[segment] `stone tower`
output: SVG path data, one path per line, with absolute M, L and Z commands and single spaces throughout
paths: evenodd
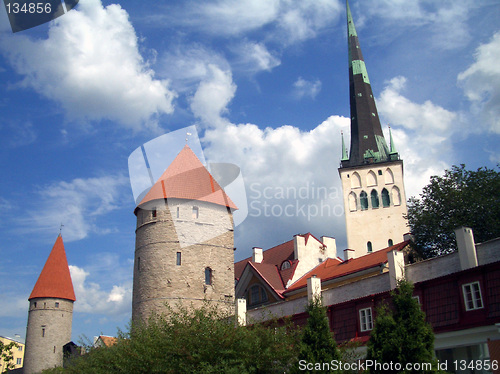
M 167 313 L 166 303 L 174 307 L 179 303 L 185 306 L 200 306 L 204 300 L 234 304 L 234 241 L 232 212 L 237 208 L 202 164 L 190 148 L 186 145 L 138 205 L 134 212 L 137 218 L 132 310 L 132 322 L 146 321 L 151 315 Z
M 45 369 L 51 368 L 63 365 L 63 346 L 71 340 L 73 304 L 76 300 L 63 242 L 61 235 L 59 235 L 28 300 L 30 301 L 26 338 L 26 349 L 24 361 L 24 373 L 28 374 L 40 372 Z
M 342 158 L 339 172 L 342 183 L 345 212 L 348 247 L 355 251 L 353 255 L 358 256 L 381 249 L 403 240 L 403 236 L 408 230 L 403 215 L 407 213 L 403 174 L 403 163 L 396 150 L 391 136 L 389 149 L 383 134 L 370 83 L 348 2 L 346 0 L 348 37 L 351 126 L 351 140 L 349 157 L 342 138 Z

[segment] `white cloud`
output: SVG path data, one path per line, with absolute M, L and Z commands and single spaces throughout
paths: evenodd
M 213 65 L 219 67 L 219 69 L 227 71 L 230 70 L 230 66 L 226 59 L 218 53 L 202 45 L 196 44 L 187 45 L 182 44 L 175 47 L 170 47 L 167 53 L 160 58 L 160 66 L 159 73 L 163 76 L 169 77 L 176 90 L 181 92 L 195 90 L 200 81 L 204 79 L 210 74 L 210 70 L 209 66 Z
M 97 178 L 90 178 L 86 179 L 78 178 L 69 182 L 61 181 L 40 188 L 37 192 L 34 199 L 26 207 L 27 215 L 19 223 L 23 231 L 30 232 L 35 231 L 45 233 L 53 232 L 59 228 L 60 224 L 64 224 L 64 236 L 66 242 L 85 238 L 90 232 L 102 234 L 109 232 L 111 228 L 106 228 L 106 225 L 96 225 L 97 218 L 119 208 L 122 200 L 122 191 L 128 184 L 128 178 L 118 175 L 114 175 Z
M 454 132 L 462 128 L 458 114 L 447 110 L 429 101 L 420 104 L 413 102 L 401 94 L 406 84 L 406 77 L 397 77 L 390 80 L 377 101 L 377 107 L 382 117 L 392 125 L 392 134 L 401 157 L 404 161 L 405 171 L 405 181 L 407 197 L 418 195 L 423 187 L 428 184 L 431 175 L 440 174 L 449 164 L 452 148 L 452 137 Z M 389 140 L 387 130 L 385 136 Z
M 269 71 L 281 64 L 280 60 L 271 53 L 264 44 L 245 40 L 232 50 L 237 54 L 237 60 L 236 62 L 237 68 L 254 73 L 262 71 Z
M 195 7 L 191 2 L 188 7 L 181 10 L 169 9 L 171 16 L 163 15 L 151 17 L 154 22 L 166 22 L 166 17 L 169 23 L 192 27 L 215 36 L 238 36 L 266 27 L 267 39 L 277 41 L 288 44 L 302 41 L 317 35 L 318 31 L 330 25 L 344 8 L 337 0 L 248 0 L 236 1 L 220 0 L 211 2 L 197 3 Z
M 393 23 L 397 23 L 397 27 L 394 31 L 401 30 L 408 27 L 417 27 L 421 28 L 428 27 L 432 36 L 428 38 L 430 45 L 438 48 L 451 49 L 465 45 L 469 42 L 471 37 L 469 28 L 467 22 L 474 9 L 479 6 L 476 2 L 467 0 L 463 1 L 444 0 L 437 2 L 433 2 L 426 0 L 409 1 L 405 0 L 372 0 L 369 7 L 363 7 L 362 15 L 360 17 L 360 22 L 355 25 L 362 27 L 366 16 L 370 17 L 374 16 Z M 387 34 L 386 29 L 391 26 L 384 25 L 383 32 Z
M 77 312 L 97 314 L 116 315 L 130 312 L 130 308 L 132 300 L 132 291 L 130 285 L 114 285 L 110 291 L 102 290 L 98 283 L 90 281 L 92 274 L 81 268 L 74 265 L 69 265 L 72 280 L 77 302 L 75 302 L 74 310 Z
M 157 118 L 160 114 L 173 112 L 173 100 L 176 95 L 168 87 L 168 82 L 155 79 L 154 74 L 139 52 L 138 39 L 125 11 L 118 5 L 112 4 L 104 8 L 99 0 L 88 0 L 79 3 L 78 8 L 59 18 L 51 24 L 48 39 L 31 39 L 23 35 L 12 35 L 0 41 L 0 46 L 18 73 L 24 76 L 22 86 L 32 88 L 44 96 L 61 104 L 70 120 L 91 120 L 109 119 L 117 122 L 126 127 L 137 130 L 147 127 L 157 129 Z
M 318 78 L 314 81 L 308 81 L 300 77 L 293 83 L 293 94 L 295 98 L 300 99 L 307 97 L 314 99 L 321 89 L 321 82 Z
M 208 65 L 208 74 L 200 83 L 196 92 L 191 100 L 191 109 L 194 115 L 199 118 L 205 123 L 211 126 L 217 126 L 225 123 L 221 116 L 227 112 L 227 106 L 234 96 L 236 90 L 236 86 L 232 81 L 232 75 L 230 71 L 223 71 L 218 66 L 212 65 Z
M 481 120 L 474 127 L 479 130 L 485 130 L 500 134 L 500 64 L 497 63 L 500 59 L 500 32 L 496 32 L 493 36 L 490 42 L 482 45 L 477 48 L 475 56 L 475 62 L 466 70 L 458 75 L 458 81 L 462 84 L 466 96 L 473 103 L 472 112 L 479 114 Z

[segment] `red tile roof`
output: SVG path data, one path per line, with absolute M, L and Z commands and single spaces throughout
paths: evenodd
M 138 205 L 138 207 L 148 202 L 159 199 L 176 198 L 204 201 L 228 207 L 233 209 L 237 209 L 236 205 L 234 204 L 217 182 L 207 170 L 191 149 L 186 145 L 158 180 L 151 188 Z
M 387 262 L 387 253 L 393 250 L 401 250 L 409 244 L 409 241 L 405 241 L 384 249 L 353 259 L 346 261 L 342 261 L 339 259 L 333 259 L 329 258 L 308 272 L 300 278 L 284 292 L 287 293 L 307 286 L 307 279 L 314 275 L 322 280 L 322 282 L 351 274 L 374 267 Z
M 263 264 L 270 264 L 280 269 L 282 263 L 286 260 L 291 261 L 294 270 L 296 265 L 294 259 L 294 242 L 295 241 L 291 240 L 271 248 L 267 250 L 263 251 Z M 239 280 L 247 263 L 252 261 L 252 257 L 249 257 L 234 264 L 235 278 Z M 290 273 L 289 268 L 280 272 Z M 285 285 L 289 278 L 287 280 L 283 279 L 282 281 Z M 290 275 L 290 279 L 293 274 L 293 271 Z
M 116 337 L 113 337 L 100 335 L 99 338 L 106 347 L 110 347 L 116 344 L 118 340 Z
M 69 269 L 63 242 L 62 237 L 59 235 L 36 283 L 28 300 L 35 298 L 58 298 L 76 301 L 75 295 Z

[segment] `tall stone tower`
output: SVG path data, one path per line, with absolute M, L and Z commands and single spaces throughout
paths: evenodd
M 137 220 L 132 309 L 132 322 L 146 321 L 154 314 L 162 314 L 167 313 L 166 303 L 173 307 L 180 303 L 184 306 L 200 306 L 204 300 L 234 304 L 234 240 L 232 212 L 237 209 L 235 205 L 202 164 L 190 148 L 186 145 L 134 210 Z
M 29 298 L 30 303 L 26 337 L 26 349 L 24 361 L 24 373 L 28 374 L 41 372 L 42 370 L 63 365 L 63 346 L 71 340 L 73 304 L 76 300 L 63 242 L 61 235 L 59 235 Z
M 342 158 L 339 172 L 342 183 L 345 212 L 348 247 L 355 251 L 355 257 L 381 249 L 403 240 L 403 235 L 408 231 L 403 214 L 407 213 L 406 200 L 403 177 L 403 163 L 395 149 L 392 135 L 389 149 L 382 131 L 369 79 L 348 2 L 346 0 L 348 37 L 351 126 L 351 140 L 349 156 L 342 140 Z

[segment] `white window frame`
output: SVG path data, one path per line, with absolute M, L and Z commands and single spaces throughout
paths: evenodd
M 475 281 L 470 283 L 464 284 L 462 286 L 464 301 L 466 311 L 478 310 L 484 308 L 484 302 L 483 304 L 481 289 L 479 281 Z
M 360 309 L 359 311 L 360 325 L 360 331 L 362 332 L 369 331 L 373 329 L 373 321 L 372 308 L 370 307 L 368 308 Z

